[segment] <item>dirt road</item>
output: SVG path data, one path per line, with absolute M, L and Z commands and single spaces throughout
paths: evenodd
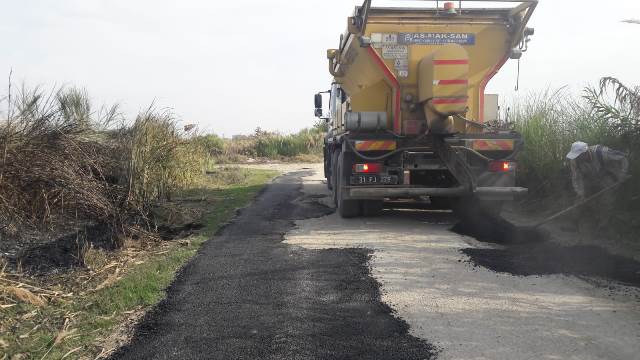
M 400 210 L 391 210 L 376 218 L 343 220 L 330 211 L 327 189 L 320 175 L 320 166 L 283 176 L 268 187 L 256 202 L 205 246 L 169 289 L 167 300 L 145 318 L 132 343 L 113 357 L 120 359 L 156 358 L 275 359 L 586 359 L 634 359 L 640 352 L 640 300 L 638 288 L 583 275 L 576 277 L 563 274 L 563 266 L 540 265 L 538 271 L 520 272 L 522 263 L 532 262 L 528 248 L 516 252 L 507 246 L 489 244 L 450 231 L 456 220 L 450 213 Z M 640 271 L 637 263 L 624 264 L 630 271 Z M 635 281 L 640 273 L 624 278 Z

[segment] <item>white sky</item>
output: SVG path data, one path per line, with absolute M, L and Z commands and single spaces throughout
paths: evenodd
M 159 107 L 171 107 L 185 123 L 198 123 L 200 128 L 228 136 L 239 133 L 250 133 L 256 126 L 288 133 L 313 124 L 312 96 L 316 91 L 328 89 L 330 82 L 324 50 L 337 46 L 339 34 L 344 31 L 347 17 L 362 0 L 247 0 L 222 1 L 200 0 L 39 0 L 0 0 L 2 45 L 0 60 L 0 75 L 14 71 L 14 83 L 24 82 L 28 85 L 74 85 L 86 88 L 97 104 L 119 102 L 129 118 L 155 100 Z M 640 84 L 640 25 L 621 23 L 623 19 L 640 18 L 640 0 L 541 0 L 531 23 L 537 31 L 521 64 L 520 93 L 567 85 L 576 92 L 603 76 L 615 76 L 630 84 Z M 516 62 L 511 60 L 486 88 L 507 98 L 512 96 L 516 77 Z

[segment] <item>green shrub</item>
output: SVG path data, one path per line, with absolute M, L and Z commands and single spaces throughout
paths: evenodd
M 128 164 L 127 179 L 130 198 L 135 198 L 146 204 L 153 201 L 170 199 L 172 193 L 179 189 L 185 188 L 194 183 L 203 174 L 207 161 L 206 145 L 197 139 L 189 139 L 187 134 L 180 132 L 172 113 L 165 111 L 157 111 L 152 107 L 138 115 L 132 127 L 124 129 L 124 146 Z
M 598 88 L 590 87 L 585 89 L 581 97 L 573 96 L 563 89 L 557 91 L 528 96 L 512 105 L 509 114 L 509 120 L 517 131 L 521 133 L 525 142 L 525 149 L 519 156 L 520 167 L 519 180 L 523 185 L 535 190 L 534 196 L 554 195 L 567 186 L 570 179 L 565 161 L 565 156 L 574 141 L 584 141 L 591 145 L 600 144 L 630 153 L 633 174 L 638 175 L 639 165 L 638 159 L 640 138 L 638 90 L 629 88 L 619 89 L 622 85 L 616 79 L 605 78 Z M 618 95 L 620 91 L 626 92 L 624 96 Z M 609 94 L 613 88 L 614 94 Z
M 301 155 L 320 155 L 322 152 L 324 133 L 321 127 L 315 127 L 310 129 L 304 129 L 294 134 L 285 135 L 278 133 L 265 131 L 259 128 L 256 129 L 253 135 L 240 137 L 225 141 L 223 156 L 218 157 L 223 159 L 236 158 L 238 156 L 276 159 L 287 158 L 292 158 Z
M 204 135 L 198 136 L 192 140 L 201 145 L 203 149 L 208 155 L 212 157 L 221 155 L 224 151 L 224 140 L 215 134 L 208 134 Z

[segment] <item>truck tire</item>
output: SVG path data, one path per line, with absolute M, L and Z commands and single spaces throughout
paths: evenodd
M 364 200 L 360 202 L 362 215 L 366 217 L 373 217 L 382 215 L 383 205 L 383 200 Z
M 334 162 L 332 161 L 333 153 L 329 153 L 326 149 L 326 147 L 325 146 L 324 157 L 324 173 L 326 180 L 328 189 L 331 190 L 333 189 L 333 182 L 332 177 L 333 169 L 332 167 Z
M 345 192 L 347 189 L 344 188 L 349 184 L 349 180 L 350 172 L 346 169 L 349 169 L 351 164 L 351 156 L 347 155 L 343 152 L 339 152 L 337 163 L 336 180 L 334 183 L 335 187 L 334 192 L 337 194 L 336 199 L 336 204 L 339 215 L 343 218 L 350 218 L 357 217 L 360 213 L 360 206 L 359 201 L 346 199 Z
M 338 206 L 337 197 L 337 183 L 336 185 L 337 177 L 335 176 L 330 176 L 328 180 L 331 184 L 332 196 L 333 202 L 336 207 Z M 339 150 L 335 150 L 331 155 L 331 157 L 330 172 L 333 174 L 337 174 L 337 165 L 340 152 Z

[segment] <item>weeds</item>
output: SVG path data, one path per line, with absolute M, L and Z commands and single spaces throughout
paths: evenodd
M 169 200 L 172 193 L 195 182 L 203 173 L 207 158 L 203 145 L 197 141 L 193 141 L 179 131 L 173 115 L 167 111 L 158 112 L 151 107 L 139 115 L 131 128 L 126 128 L 121 132 L 125 141 L 119 145 L 124 147 L 125 157 L 119 161 L 128 163 L 125 178 L 128 182 L 128 198 L 146 204 L 156 201 Z
M 94 115 L 84 94 L 76 90 L 52 92 L 48 94 L 38 89 L 28 90 L 23 87 L 13 103 L 9 104 L 11 117 L 0 125 L 0 136 L 3 140 L 4 155 L 0 174 L 0 213 L 3 214 L 1 228 L 16 230 L 23 226 L 39 228 L 51 228 L 56 221 L 78 218 L 90 218 L 100 222 L 119 224 L 121 212 L 113 206 L 122 200 L 116 186 L 108 181 L 109 174 L 114 173 L 117 164 L 112 161 L 106 134 L 99 130 L 113 119 L 109 117 L 117 115 L 115 111 L 105 113 L 106 117 L 99 118 Z
M 227 139 L 223 140 L 223 149 L 215 159 L 218 163 L 238 162 L 248 158 L 266 158 L 273 159 L 294 158 L 307 155 L 314 156 L 314 160 L 322 154 L 322 148 L 327 124 L 323 121 L 316 124 L 311 128 L 301 130 L 298 133 L 286 135 L 274 132 L 265 131 L 258 127 L 252 135 L 248 136 L 240 136 L 233 139 Z
M 581 97 L 570 96 L 564 88 L 554 92 L 547 91 L 538 95 L 531 95 L 513 105 L 508 116 L 516 130 L 521 133 L 525 142 L 525 151 L 519 156 L 520 164 L 519 181 L 534 191 L 534 197 L 554 196 L 567 187 L 570 178 L 565 165 L 565 156 L 574 141 L 584 141 L 591 145 L 602 144 L 629 153 L 633 165 L 632 173 L 638 174 L 639 166 L 637 156 L 640 149 L 640 129 L 638 122 L 640 117 L 638 89 L 628 88 L 615 79 L 604 78 L 598 88 L 590 87 L 585 89 Z
M 151 229 L 153 222 L 148 217 L 150 204 L 169 198 L 173 192 L 191 185 L 204 173 L 206 157 L 202 146 L 191 139 L 189 135 L 179 131 L 175 120 L 170 112 L 158 111 L 151 107 L 139 115 L 131 126 L 126 125 L 116 106 L 94 109 L 86 92 L 78 89 L 62 89 L 46 92 L 39 88 L 29 89 L 23 86 L 17 95 L 7 97 L 7 118 L 0 123 L 0 137 L 2 153 L 0 172 L 0 237 L 19 240 L 24 230 L 38 231 L 45 234 L 61 224 L 107 224 L 113 245 L 121 246 L 124 238 L 141 229 Z
M 293 135 L 283 135 L 266 132 L 258 128 L 254 134 L 255 144 L 254 148 L 256 156 L 261 157 L 273 158 L 282 157 L 291 157 L 302 154 L 307 154 L 315 152 L 319 152 L 322 147 L 323 134 L 317 131 L 305 129 Z

